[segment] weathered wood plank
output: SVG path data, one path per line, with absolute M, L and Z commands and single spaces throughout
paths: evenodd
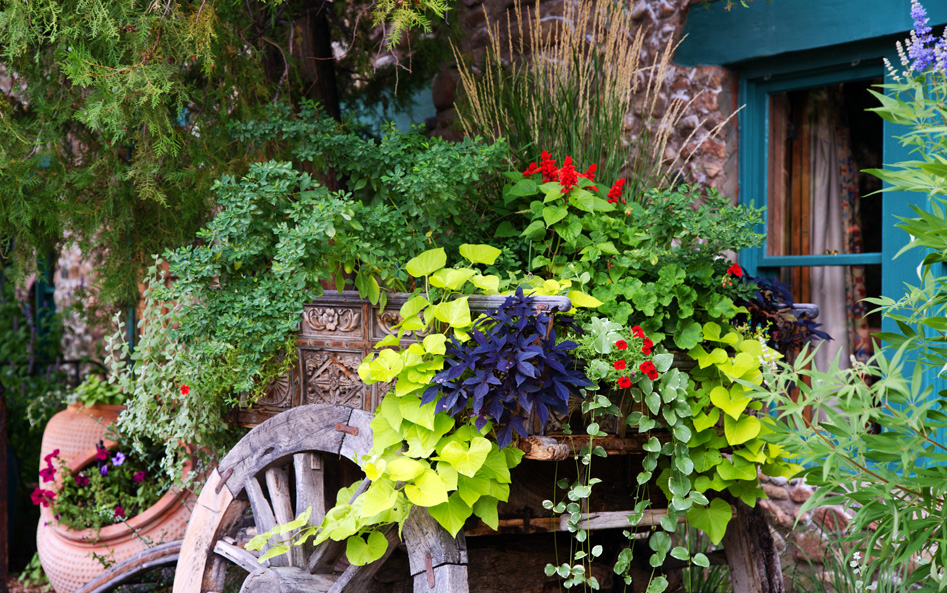
M 432 569 L 430 575 L 426 571 L 413 576 L 414 582 L 413 593 L 468 593 L 469 589 L 468 582 L 468 573 L 466 565 L 445 564 Z
M 336 424 L 347 424 L 353 409 L 343 406 L 333 406 L 320 404 L 296 407 L 281 413 L 250 431 L 226 456 L 217 468 L 221 476 L 231 472 L 226 482 L 236 496 L 248 477 L 257 475 L 276 461 L 302 451 L 313 450 L 336 454 L 340 451 L 344 434 L 335 430 Z
M 276 526 L 277 521 L 272 509 L 264 494 L 256 476 L 251 476 L 246 479 L 244 483 L 244 489 L 249 500 L 252 511 L 255 524 L 257 529 L 257 533 L 264 533 Z M 285 556 L 281 557 L 274 557 L 270 561 L 273 566 L 283 566 L 287 565 L 288 561 Z M 263 548 L 264 552 L 269 549 L 268 545 Z
M 785 593 L 779 558 L 769 527 L 759 505 L 752 509 L 738 500 L 729 500 L 736 512 L 728 527 L 722 543 L 730 569 L 730 580 L 733 593 Z
M 216 469 L 211 471 L 192 512 L 181 548 L 181 552 L 175 573 L 174 590 L 179 593 L 200 593 L 206 565 L 213 550 L 218 528 L 223 519 L 224 510 L 228 508 L 233 500 L 230 490 L 225 487 L 217 489 L 221 481 L 219 474 Z
M 384 564 L 400 543 L 397 529 L 389 525 L 385 534 L 388 542 L 388 548 L 381 558 L 368 565 L 362 566 L 350 565 L 343 573 L 332 587 L 328 593 L 359 593 L 368 589 L 376 573 Z
M 560 461 L 572 458 L 576 453 L 589 444 L 590 437 L 586 435 L 549 435 L 547 436 L 532 436 L 526 439 L 520 439 L 517 445 L 525 453 L 524 458 L 528 459 L 546 461 Z M 633 434 L 625 437 L 611 435 L 594 439 L 593 446 L 602 446 L 608 455 L 618 455 L 642 452 L 642 446 L 650 437 L 646 435 Z M 663 438 L 659 435 L 659 440 L 666 441 L 670 435 Z
M 582 514 L 580 527 L 589 530 L 611 529 L 618 528 L 627 529 L 632 527 L 628 521 L 628 517 L 633 513 L 630 511 L 616 511 L 612 512 L 599 512 Z M 667 509 L 651 509 L 643 511 L 642 519 L 637 525 L 641 527 L 648 527 L 658 525 L 668 514 Z M 559 519 L 559 527 L 561 531 L 566 531 L 570 515 L 562 515 Z M 677 522 L 681 523 L 685 522 L 685 516 L 681 516 Z
M 313 575 L 300 568 L 294 567 L 276 567 L 278 568 L 262 569 L 251 573 L 244 582 L 240 590 L 241 593 L 325 593 L 331 588 L 337 577 L 330 575 Z
M 403 528 L 403 536 L 406 544 L 409 560 L 411 574 L 416 575 L 425 571 L 428 565 L 436 567 L 447 564 L 456 564 L 466 566 L 468 559 L 465 539 L 462 531 L 453 537 L 433 519 L 426 508 L 414 506 Z
M 294 455 L 294 463 L 296 494 L 296 516 L 302 514 L 308 508 L 312 509 L 309 522 L 314 525 L 318 525 L 324 517 L 326 512 L 324 460 L 320 453 L 309 452 Z M 314 549 L 310 540 L 303 545 L 298 547 L 304 559 L 310 557 Z M 305 566 L 304 563 L 297 566 Z
M 266 568 L 270 565 L 270 561 L 259 562 L 258 557 L 248 550 L 222 540 L 218 540 L 214 547 L 215 553 L 229 560 L 244 569 L 249 573 L 255 572 L 262 568 Z
M 281 466 L 269 467 L 265 472 L 267 488 L 277 524 L 289 523 L 295 519 L 290 492 L 288 475 L 286 469 Z M 298 546 L 291 546 L 286 555 L 289 566 L 303 567 L 304 563 L 303 550 Z
M 372 444 L 372 434 L 370 423 L 374 416 L 369 412 L 362 410 L 353 410 L 348 422 L 349 428 L 357 430 L 357 435 L 346 431 L 341 448 L 340 455 L 345 458 L 358 462 L 358 458 L 367 454 L 371 450 Z

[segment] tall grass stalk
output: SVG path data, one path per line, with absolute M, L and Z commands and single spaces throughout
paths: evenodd
M 669 95 L 670 64 L 676 44 L 670 39 L 650 65 L 642 63 L 641 57 L 648 31 L 632 24 L 630 6 L 620 1 L 570 0 L 564 4 L 562 17 L 541 16 L 539 2 L 525 8 L 516 0 L 511 16 L 502 23 L 487 22 L 490 43 L 481 65 L 470 62 L 454 46 L 464 98 L 457 108 L 464 131 L 491 139 L 506 137 L 510 142 L 513 166 L 524 169 L 546 149 L 560 161 L 569 154 L 580 168 L 597 162 L 597 178 L 609 183 L 621 177 L 627 178 L 626 194 L 641 202 L 647 189 L 674 182 L 695 152 L 685 149 L 666 156 L 669 140 L 700 93 L 690 98 Z M 685 138 L 682 147 L 719 133 L 729 118 L 710 130 L 705 117 Z

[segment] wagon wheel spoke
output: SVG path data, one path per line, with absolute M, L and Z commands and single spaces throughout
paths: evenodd
M 309 558 L 308 565 L 309 572 L 313 574 L 321 574 L 331 572 L 336 563 L 345 551 L 345 543 L 329 539 L 317 546 Z M 364 478 L 349 501 L 349 505 L 359 496 L 367 490 L 371 483 L 370 479 Z

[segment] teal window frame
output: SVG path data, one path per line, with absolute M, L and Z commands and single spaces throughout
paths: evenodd
M 759 67 L 746 73 L 741 72 L 740 85 L 740 102 L 744 107 L 739 116 L 740 125 L 739 168 L 739 203 L 768 206 L 769 130 L 770 95 L 779 93 L 859 80 L 882 77 L 885 71 L 880 54 L 874 59 L 856 59 L 826 67 L 799 66 L 794 70 L 791 62 L 783 62 L 779 71 L 775 73 Z M 779 256 L 768 255 L 767 239 L 762 246 L 743 250 L 740 255 L 740 263 L 753 275 L 772 275 L 776 267 L 871 265 L 883 264 L 884 252 L 872 252 L 852 254 Z M 764 222 L 754 229 L 766 236 L 769 210 L 764 213 Z

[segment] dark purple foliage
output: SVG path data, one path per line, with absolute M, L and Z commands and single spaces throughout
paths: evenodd
M 472 339 L 462 344 L 452 336 L 446 350 L 446 367 L 434 377 L 432 385 L 424 393 L 422 403 L 437 401 L 437 411 L 457 415 L 466 411 L 476 418 L 476 426 L 481 429 L 488 421 L 496 424 L 498 445 L 502 448 L 511 443 L 513 430 L 525 437 L 527 423 L 534 414 L 541 424 L 545 423 L 551 410 L 567 414 L 570 394 L 578 394 L 578 388 L 592 384 L 583 373 L 572 369 L 572 358 L 569 352 L 577 346 L 572 340 L 557 343 L 557 332 L 566 328 L 579 331 L 570 318 L 562 316 L 553 317 L 542 312 L 535 313 L 533 306 L 534 297 L 524 295 L 520 288 L 495 311 L 475 323 L 471 333 Z
M 832 339 L 827 333 L 819 329 L 822 325 L 807 317 L 794 314 L 795 302 L 789 286 L 771 278 L 749 277 L 744 273 L 742 278 L 743 282 L 756 285 L 757 289 L 751 299 L 737 304 L 744 306 L 751 312 L 746 321 L 752 328 L 770 326 L 768 345 L 781 353 L 797 351 L 804 345 L 817 339 L 826 340 Z

